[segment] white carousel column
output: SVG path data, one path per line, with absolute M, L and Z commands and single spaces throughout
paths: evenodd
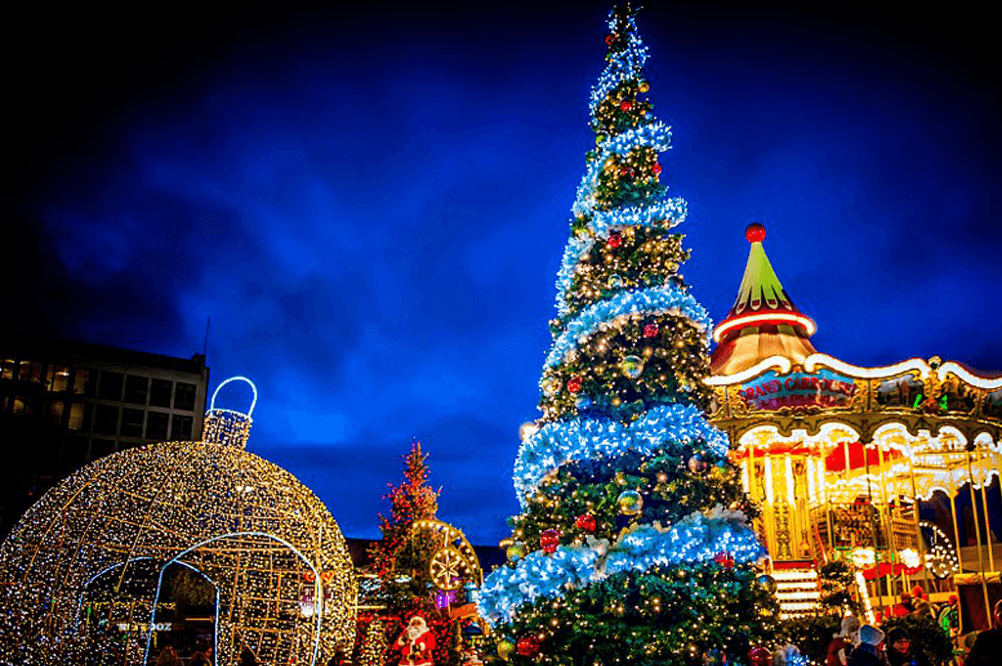
M 972 461 L 972 453 L 967 450 L 966 457 L 968 477 L 969 492 L 972 504 L 972 514 L 973 514 L 979 566 L 979 577 L 983 593 L 983 598 L 985 606 L 986 618 L 992 618 L 991 605 L 988 592 L 986 576 L 986 570 L 984 560 L 984 553 L 982 547 L 982 537 L 980 527 L 980 520 L 977 514 Z
M 986 532 L 985 538 L 988 547 L 989 569 L 993 572 L 998 571 L 995 561 L 992 543 L 992 533 L 990 523 L 990 518 L 988 508 L 987 487 L 989 484 L 990 473 L 988 471 L 991 467 L 992 452 L 990 451 L 983 451 L 982 460 L 988 462 L 988 468 L 986 469 L 983 465 L 979 465 L 979 470 L 982 474 L 981 489 L 982 501 Z M 995 470 L 999 469 L 998 465 L 996 460 Z
M 788 504 L 792 507 L 794 507 L 796 502 L 795 481 L 793 474 L 792 457 L 788 452 L 784 457 L 786 495 Z
M 926 565 L 926 559 L 927 555 L 924 542 L 921 534 L 920 519 L 920 501 L 914 469 L 914 460 L 915 452 L 912 438 L 906 438 L 909 474 L 912 492 L 913 504 L 913 521 L 920 561 L 923 568 L 922 573 L 922 587 L 927 597 L 931 590 L 931 583 L 929 579 L 929 571 Z

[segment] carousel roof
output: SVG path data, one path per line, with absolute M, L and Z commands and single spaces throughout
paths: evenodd
M 781 356 L 801 364 L 806 357 L 816 352 L 808 339 L 816 330 L 815 321 L 800 312 L 786 292 L 776 274 L 766 254 L 762 243 L 766 235 L 765 227 L 758 223 L 747 226 L 745 234 L 751 246 L 748 260 L 735 302 L 726 318 L 715 327 L 713 336 L 718 345 L 711 356 L 711 369 L 714 375 L 730 375 L 747 369 L 770 357 Z

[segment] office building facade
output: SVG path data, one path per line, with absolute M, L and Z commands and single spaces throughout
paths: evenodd
M 0 445 L 7 459 L 0 472 L 0 534 L 6 534 L 17 517 L 48 488 L 83 465 L 114 452 L 153 442 L 201 439 L 209 372 L 203 355 L 197 354 L 188 359 L 71 341 L 33 338 L 0 337 Z

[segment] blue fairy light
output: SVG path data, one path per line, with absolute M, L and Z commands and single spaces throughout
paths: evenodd
M 520 445 L 514 468 L 514 483 L 524 510 L 527 498 L 533 495 L 544 477 L 566 463 L 606 457 L 611 458 L 629 453 L 645 456 L 660 452 L 668 441 L 687 443 L 704 442 L 707 447 L 718 455 L 724 456 L 728 448 L 728 440 L 725 434 L 710 424 L 701 410 L 691 405 L 677 403 L 653 408 L 628 426 L 609 418 L 592 418 L 550 422 L 540 427 Z
M 708 344 L 713 325 L 709 314 L 695 298 L 674 286 L 665 286 L 620 292 L 610 299 L 594 303 L 569 322 L 555 341 L 544 363 L 544 367 L 551 368 L 560 364 L 568 353 L 577 347 L 580 339 L 589 337 L 597 331 L 600 325 L 610 323 L 617 319 L 633 315 L 677 314 L 685 317 L 705 335 Z

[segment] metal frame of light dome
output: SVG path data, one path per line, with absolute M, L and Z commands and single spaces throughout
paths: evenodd
M 0 547 L 0 634 L 20 637 L 11 648 L 0 644 L 0 659 L 27 659 L 29 663 L 52 663 L 79 655 L 86 637 L 98 627 L 83 623 L 88 598 L 112 625 L 124 618 L 146 629 L 132 637 L 130 664 L 151 662 L 151 628 L 157 626 L 165 572 L 173 563 L 196 570 L 216 587 L 215 624 L 218 664 L 235 657 L 243 641 L 255 648 L 265 635 L 289 640 L 257 652 L 267 661 L 315 663 L 352 644 L 357 584 L 343 535 L 323 503 L 287 471 L 238 447 L 215 442 L 171 442 L 123 451 L 86 466 L 40 498 Z M 132 572 L 143 588 L 136 596 L 102 601 L 94 595 L 117 594 L 113 579 L 98 580 L 120 566 L 119 586 Z M 318 605 L 308 617 L 302 604 L 309 593 Z M 152 566 L 136 564 L 145 560 L 155 560 Z M 281 623 L 275 632 L 270 622 Z M 106 631 L 101 641 L 111 641 Z
M 246 536 L 257 537 L 259 536 L 275 540 L 285 546 L 304 562 L 313 574 L 314 588 L 322 585 L 322 577 L 315 567 L 296 547 L 284 540 L 267 533 L 259 532 L 243 532 L 223 535 L 206 540 L 187 549 L 163 565 L 160 569 L 153 606 L 148 626 L 155 625 L 156 609 L 160 602 L 164 575 L 169 567 L 174 564 L 184 566 L 200 574 L 216 588 L 216 598 L 215 607 L 217 618 L 220 607 L 220 592 L 217 584 L 202 571 L 181 559 L 183 557 L 203 547 L 224 539 Z M 315 630 L 319 635 L 323 613 L 315 613 Z M 144 657 L 144 663 L 149 663 L 149 652 L 152 641 L 147 641 Z M 311 663 L 316 663 L 319 648 L 319 644 L 315 644 Z M 218 644 L 219 623 L 215 624 L 216 643 Z

